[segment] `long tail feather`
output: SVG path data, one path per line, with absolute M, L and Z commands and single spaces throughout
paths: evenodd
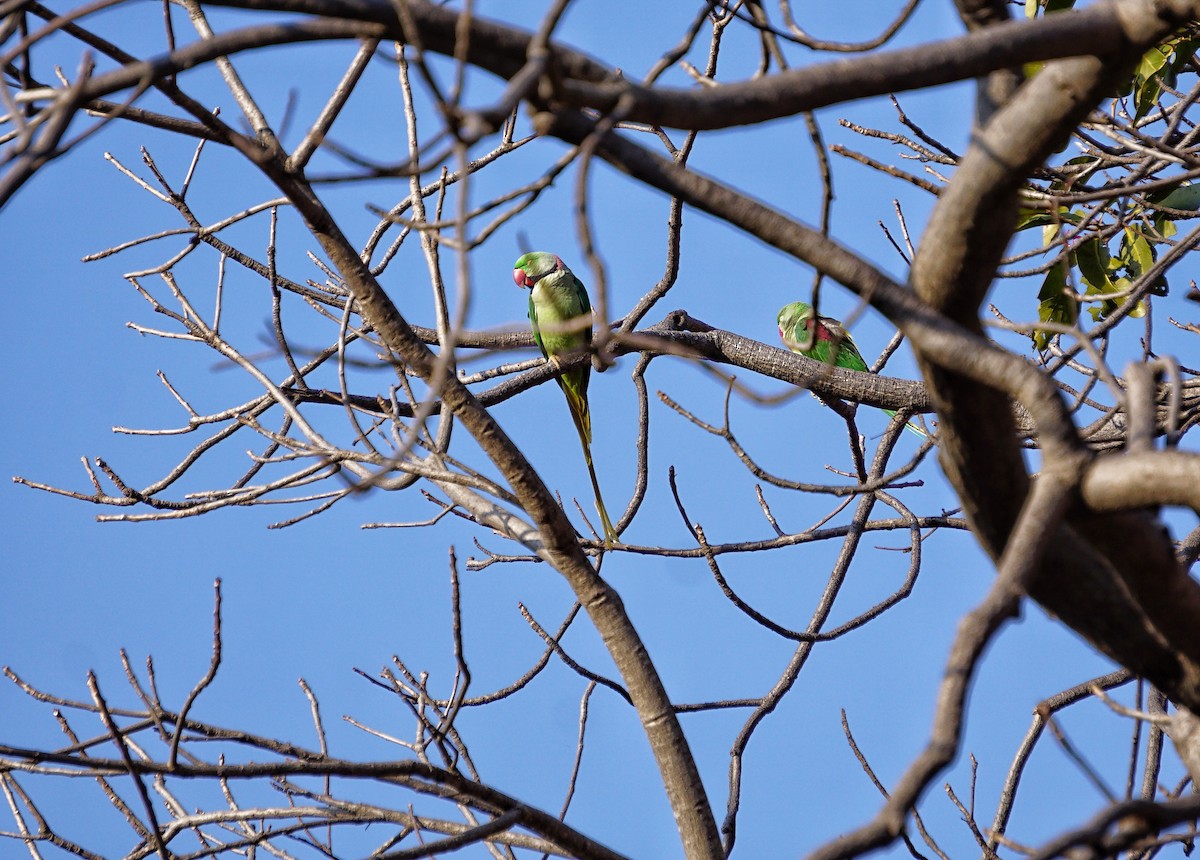
M 923 439 L 928 438 L 928 433 L 919 426 L 910 420 L 905 426 L 905 429 Z M 892 410 L 882 409 L 890 418 L 894 418 L 896 414 L 896 410 Z
M 560 381 L 560 385 L 566 398 L 572 418 L 586 453 L 590 463 L 590 454 L 587 454 L 592 437 L 589 406 L 586 397 L 582 397 Z
M 608 516 L 594 468 L 590 447 L 591 432 L 589 411 L 586 400 L 573 396 L 571 392 L 564 387 L 570 412 L 578 433 L 586 464 L 594 491 L 596 509 L 599 515 L 606 544 L 610 546 L 618 542 L 619 538 Z
M 610 520 L 602 498 L 601 492 L 590 454 L 585 447 L 587 452 L 586 461 L 595 496 L 595 505 L 601 521 L 605 544 L 610 546 L 618 542 L 619 538 Z

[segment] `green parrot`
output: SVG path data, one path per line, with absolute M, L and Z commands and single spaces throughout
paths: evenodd
M 557 364 L 557 356 L 587 349 L 592 340 L 591 306 L 585 287 L 557 255 L 545 252 L 533 252 L 522 255 L 514 264 L 513 279 L 519 287 L 530 289 L 528 312 L 535 342 L 548 361 Z M 566 371 L 556 378 L 565 396 L 579 436 L 592 485 L 606 545 L 617 542 L 618 537 L 607 514 L 594 468 L 590 448 L 592 437 L 587 391 L 591 369 L 590 365 L 583 365 Z
M 815 316 L 809 304 L 798 301 L 785 305 L 780 311 L 777 318 L 779 334 L 785 346 L 792 352 L 803 355 L 818 361 L 854 371 L 867 372 L 868 367 L 851 336 L 841 322 L 831 317 Z M 927 436 L 926 432 L 910 421 L 905 428 L 923 438 Z M 895 416 L 895 410 L 882 410 L 891 417 Z

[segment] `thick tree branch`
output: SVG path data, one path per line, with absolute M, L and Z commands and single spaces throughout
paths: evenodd
M 818 395 L 892 410 L 909 409 L 918 414 L 934 412 L 923 382 L 836 368 L 705 323 L 677 309 L 655 325 L 609 340 L 606 348 L 615 356 L 638 354 L 655 357 L 671 355 L 699 359 L 743 369 L 805 388 Z M 1175 405 L 1174 388 L 1163 383 L 1151 389 L 1151 432 L 1156 438 L 1169 432 L 1173 413 L 1177 424 L 1200 414 L 1200 380 L 1187 381 Z M 491 407 L 545 382 L 567 369 L 588 364 L 592 358 L 582 354 L 561 359 L 558 369 L 546 363 L 521 373 L 474 394 L 482 405 Z M 345 398 L 337 392 L 311 388 L 287 388 L 287 393 L 296 402 L 337 404 L 348 403 L 364 411 L 410 417 L 414 412 L 407 403 L 393 403 L 378 395 L 351 395 Z M 494 349 L 533 348 L 532 337 L 527 333 L 464 332 L 455 345 Z M 1118 445 L 1126 439 L 1124 413 L 1120 411 L 1101 418 L 1086 430 L 1085 440 L 1096 447 Z M 1016 426 L 1025 434 L 1033 433 L 1034 423 L 1023 407 L 1009 400 L 1016 413 Z M 436 330 L 412 326 L 424 344 L 437 345 Z
M 1131 41 L 1129 3 L 1109 0 L 1082 11 L 1045 16 L 1032 21 L 1008 22 L 959 37 L 907 48 L 820 63 L 762 78 L 710 88 L 646 88 L 617 75 L 612 68 L 580 52 L 558 45 L 549 47 L 554 98 L 572 107 L 612 111 L 620 101 L 625 119 L 664 127 L 701 130 L 764 122 L 847 101 L 976 78 L 1023 63 L 1087 54 L 1104 57 L 1126 53 Z M 472 16 L 467 61 L 508 80 L 524 69 L 532 33 Z M 393 4 L 380 0 L 216 0 L 208 5 L 291 12 L 371 22 L 389 27 L 388 38 L 398 38 Z M 416 0 L 408 0 L 409 13 L 419 29 L 423 49 L 454 56 L 456 12 Z M 1139 0 L 1137 7 L 1173 20 L 1178 27 L 1192 15 L 1192 3 Z
M 962 160 L 952 182 L 939 199 L 913 265 L 912 279 L 918 295 L 958 324 L 979 333 L 978 308 L 990 286 L 1015 223 L 1017 187 L 1099 100 L 1112 91 L 1125 66 L 1180 25 L 1176 14 L 1193 11 L 1183 6 L 1129 4 L 1120 8 L 1129 43 L 1120 57 L 1071 59 L 1049 64 L 994 114 Z M 1134 671 L 1145 676 L 1176 699 L 1194 707 L 1200 700 L 1200 652 L 1192 635 L 1172 639 L 1167 631 L 1178 626 L 1157 600 L 1143 601 L 1136 596 L 1148 578 L 1172 593 L 1196 591 L 1196 585 L 1183 577 L 1159 523 L 1147 514 L 1136 512 L 1095 516 L 1077 510 L 1068 519 L 1072 526 L 1048 551 L 1046 563 L 1030 582 L 1029 593 L 1095 644 Z M 945 437 L 939 451 L 940 461 L 963 500 L 964 509 L 989 553 L 1000 558 L 1029 489 L 1006 397 L 998 390 L 980 389 L 977 376 L 967 376 L 951 362 L 930 354 L 920 336 L 912 338 Z M 1061 439 L 1069 452 L 1078 444 L 1067 435 Z M 1053 452 L 1046 446 L 1046 464 L 1053 465 Z M 1101 589 L 1110 599 L 1095 600 L 1096 589 Z
M 1081 487 L 1082 499 L 1089 509 L 1101 512 L 1132 510 L 1160 505 L 1187 506 L 1200 516 L 1200 454 L 1175 450 L 1122 454 L 1099 458 L 1088 466 Z

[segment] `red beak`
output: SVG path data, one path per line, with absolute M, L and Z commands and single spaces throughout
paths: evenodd
M 522 269 L 517 268 L 513 270 L 513 279 L 517 286 L 523 288 L 533 286 L 533 283 Z

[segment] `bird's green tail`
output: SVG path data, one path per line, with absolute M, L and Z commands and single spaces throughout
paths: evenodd
M 620 540 L 610 520 L 603 501 L 597 477 L 594 468 L 590 449 L 591 431 L 590 413 L 586 399 L 581 397 L 566 386 L 562 385 L 568 404 L 570 413 L 578 433 L 595 496 L 595 505 L 600 518 L 605 544 L 611 546 Z
M 928 438 L 928 435 L 922 428 L 911 421 L 908 421 L 905 426 L 907 430 L 923 439 Z M 883 409 L 882 411 L 886 413 L 890 418 L 894 418 L 897 413 L 893 410 Z
M 584 449 L 586 462 L 595 495 L 595 503 L 600 519 L 604 536 L 605 545 L 611 546 L 618 542 L 619 538 L 610 520 L 603 501 L 599 485 L 590 454 L 589 446 L 585 445 Z

